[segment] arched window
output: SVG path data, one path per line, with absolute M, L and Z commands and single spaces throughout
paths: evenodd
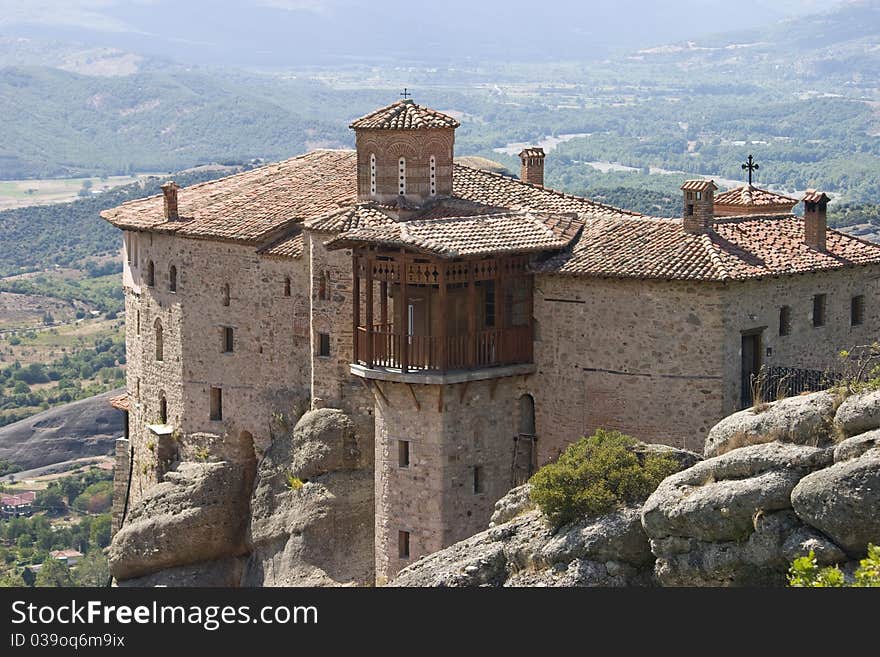
M 535 418 L 535 407 L 534 398 L 529 394 L 524 394 L 519 399 L 519 435 L 532 436 L 536 435 Z
M 167 424 L 167 401 L 164 392 L 160 391 L 159 396 L 159 419 L 161 424 Z
M 227 282 L 223 287 L 222 293 L 223 303 L 224 306 L 230 306 L 230 286 Z
M 169 271 L 169 292 L 177 292 L 177 271 L 176 266 L 172 265 Z
M 291 295 L 291 281 L 290 277 L 285 277 L 284 282 L 284 296 L 286 297 L 290 297 Z
M 404 157 L 400 157 L 398 162 L 399 174 L 399 195 L 406 195 L 406 161 Z
M 155 345 L 156 361 L 163 361 L 164 352 L 163 329 L 161 322 L 161 320 L 157 319 L 154 326 L 155 330 Z
M 371 194 L 376 194 L 376 158 L 375 154 L 370 154 L 370 186 Z
M 433 154 L 430 158 L 430 196 L 436 196 L 437 191 L 436 188 L 436 159 Z
M 151 259 L 148 264 L 147 270 L 146 285 L 151 287 L 155 285 L 155 267 L 154 263 Z

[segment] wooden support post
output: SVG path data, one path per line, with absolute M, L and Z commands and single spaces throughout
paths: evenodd
M 408 275 L 406 254 L 404 250 L 401 250 L 400 257 L 400 267 L 401 291 L 400 295 L 401 303 L 399 331 L 401 346 L 400 351 L 401 371 L 405 373 L 408 371 L 409 357 L 409 336 L 410 328 L 408 318 Z
M 371 383 L 375 388 L 379 394 L 386 404 L 387 406 L 391 406 L 391 403 L 383 391 L 377 380 L 376 382 L 371 380 Z
M 477 293 L 475 275 L 475 271 L 476 262 L 472 260 L 468 264 L 468 305 L 467 309 L 468 317 L 468 333 L 467 354 L 468 364 L 472 367 L 476 364 L 477 334 Z
M 491 380 L 490 385 L 490 399 L 494 401 L 497 386 L 500 379 L 496 378 Z
M 439 385 L 438 388 L 438 406 L 437 410 L 441 413 L 443 412 L 444 398 L 444 385 Z
M 413 384 L 407 382 L 407 385 L 411 394 L 417 411 L 421 411 L 421 405 L 419 401 L 415 392 Z
M 373 313 L 373 298 L 374 284 L 372 275 L 373 265 L 373 257 L 369 255 L 366 259 L 366 279 L 365 283 L 366 287 L 365 312 L 366 330 L 366 354 L 367 366 L 372 368 L 374 364 Z
M 440 306 L 439 347 L 438 351 L 439 361 L 438 365 L 441 372 L 445 373 L 447 371 L 448 359 L 447 332 L 447 323 L 449 316 L 449 311 L 447 307 L 446 271 L 447 265 L 444 261 L 439 264 L 439 302 Z
M 360 357 L 359 346 L 360 303 L 360 288 L 359 265 L 359 259 L 358 255 L 354 254 L 352 259 L 353 277 L 352 298 L 353 296 L 353 335 L 352 339 L 353 351 L 353 361 L 357 363 Z
M 463 404 L 468 387 L 470 382 L 469 381 L 465 381 L 462 386 L 460 391 L 459 400 L 459 404 Z
M 382 326 L 382 330 L 387 333 L 389 331 L 388 322 L 388 285 L 387 280 L 382 280 L 380 283 L 380 325 Z

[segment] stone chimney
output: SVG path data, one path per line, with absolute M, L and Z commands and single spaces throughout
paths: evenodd
M 713 180 L 688 180 L 681 187 L 683 194 L 683 227 L 686 232 L 693 233 L 705 232 L 711 228 L 714 220 L 714 192 L 718 189 Z
M 164 198 L 164 216 L 166 220 L 172 221 L 179 219 L 178 204 L 178 195 L 179 185 L 173 181 L 169 181 L 161 185 Z
M 804 205 L 804 240 L 807 245 L 815 249 L 824 251 L 826 247 L 827 213 L 827 204 L 830 199 L 826 194 L 812 189 L 808 189 L 803 199 Z
M 524 149 L 519 154 L 521 161 L 521 168 L 520 177 L 521 181 L 544 187 L 544 164 L 545 154 L 542 147 L 533 147 Z

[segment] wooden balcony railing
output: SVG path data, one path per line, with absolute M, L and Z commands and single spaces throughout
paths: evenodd
M 390 325 L 375 325 L 372 332 L 368 332 L 366 326 L 358 326 L 358 348 L 357 361 L 368 367 L 380 367 L 410 371 L 441 371 L 473 369 L 532 362 L 533 340 L 531 326 L 512 327 L 503 329 L 487 329 L 475 333 L 451 336 L 404 335 L 394 332 Z

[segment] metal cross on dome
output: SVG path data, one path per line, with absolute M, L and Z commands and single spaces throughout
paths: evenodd
M 752 184 L 752 175 L 753 171 L 759 169 L 759 165 L 753 161 L 753 156 L 750 154 L 748 157 L 747 163 L 741 165 L 742 170 L 748 170 L 748 182 L 751 187 Z
M 412 95 L 405 86 L 403 93 L 399 94 L 399 95 L 406 99 L 412 96 Z

